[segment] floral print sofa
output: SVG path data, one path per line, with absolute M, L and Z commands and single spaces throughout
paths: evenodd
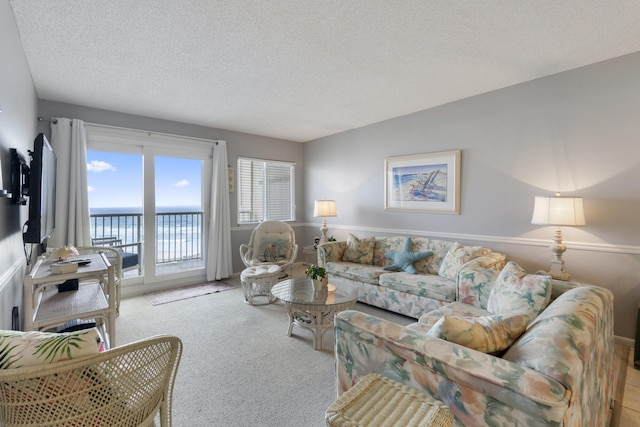
M 459 426 L 608 426 L 613 396 L 613 363 L 614 345 L 613 322 L 613 294 L 606 289 L 594 286 L 578 286 L 545 278 L 551 289 L 544 294 L 535 290 L 524 295 L 523 301 L 542 303 L 541 312 L 533 319 L 515 342 L 502 351 L 489 354 L 434 336 L 431 328 L 448 314 L 464 312 L 468 315 L 481 315 L 487 312 L 498 272 L 481 268 L 474 274 L 484 276 L 483 286 L 473 286 L 474 280 L 467 280 L 461 290 L 460 301 L 423 315 L 417 323 L 403 326 L 361 312 L 350 310 L 338 314 L 335 318 L 337 391 L 339 395 L 349 389 L 368 373 L 379 373 L 403 384 L 427 393 L 450 407 Z
M 318 263 L 327 269 L 330 283 L 337 285 L 345 284 L 358 288 L 360 294 L 359 301 L 411 317 L 418 318 L 424 313 L 443 306 L 458 299 L 458 288 L 460 280 L 466 277 L 475 277 L 474 272 L 477 268 L 500 270 L 505 264 L 505 255 L 480 246 L 465 246 L 457 242 L 425 238 L 414 238 L 403 236 L 359 238 L 350 234 L 347 241 L 336 241 L 323 244 L 318 247 Z M 414 263 L 415 274 L 404 271 L 393 271 L 383 269 L 392 265 L 393 261 L 385 257 L 385 253 L 402 251 L 408 238 L 414 252 L 430 252 L 432 254 Z

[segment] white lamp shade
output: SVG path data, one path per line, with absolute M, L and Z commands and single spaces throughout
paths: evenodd
M 335 200 L 316 200 L 314 206 L 314 217 L 333 217 L 337 216 L 336 211 L 336 204 Z
M 583 199 L 580 197 L 545 197 L 535 196 L 534 210 L 531 222 L 533 224 L 546 225 L 581 226 L 586 224 L 585 221 L 583 206 Z

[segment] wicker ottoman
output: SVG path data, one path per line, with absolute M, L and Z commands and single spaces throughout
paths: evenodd
M 454 418 L 449 408 L 442 403 L 423 393 L 396 382 L 378 374 L 373 373 L 367 375 L 351 389 L 341 395 L 327 410 L 325 415 L 326 425 L 333 427 L 408 427 L 412 426 L 419 427 L 428 426 L 441 427 L 453 425 Z
M 281 267 L 277 265 L 269 264 L 246 268 L 241 274 L 241 282 L 243 290 L 245 302 L 251 305 L 263 305 L 273 303 L 278 299 L 271 294 L 271 289 L 278 280 L 281 272 Z M 262 298 L 261 302 L 258 298 Z

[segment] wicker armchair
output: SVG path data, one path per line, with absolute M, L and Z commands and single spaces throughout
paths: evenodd
M 297 256 L 298 246 L 295 242 L 295 233 L 289 224 L 279 221 L 264 221 L 253 230 L 248 244 L 242 244 L 239 249 L 242 260 L 247 268 L 265 264 L 272 264 L 279 265 L 284 272 L 295 262 Z
M 122 254 L 117 248 L 113 248 L 102 246 L 87 246 L 85 247 L 77 247 L 79 255 L 87 255 L 102 252 L 110 263 L 114 267 L 116 303 L 116 315 L 119 315 L 120 297 L 120 288 L 122 276 Z
M 176 336 L 159 336 L 135 342 L 97 354 L 48 365 L 0 370 L 0 425 L 5 427 L 24 426 L 56 427 L 87 426 L 152 426 L 159 410 L 161 427 L 171 427 L 171 406 L 173 387 L 182 352 L 182 341 Z

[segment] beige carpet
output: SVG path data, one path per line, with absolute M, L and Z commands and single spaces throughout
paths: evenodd
M 117 345 L 160 334 L 178 335 L 184 342 L 184 352 L 178 373 L 173 398 L 173 425 L 196 427 L 238 426 L 285 427 L 324 427 L 324 412 L 336 397 L 333 346 L 335 341 L 332 333 L 325 334 L 323 342 L 324 351 L 314 351 L 311 332 L 294 327 L 292 337 L 286 337 L 288 319 L 283 304 L 279 302 L 263 306 L 251 306 L 244 303 L 242 290 L 238 278 L 227 281 L 236 287 L 228 291 L 154 306 L 143 296 L 125 299 L 121 303 L 120 315 L 117 319 Z M 399 323 L 407 324 L 413 320 L 357 303 L 356 309 L 395 319 Z
M 233 289 L 235 286 L 222 281 L 217 281 L 193 285 L 161 291 L 145 293 L 144 295 L 152 305 L 158 305 L 195 297 L 201 296 Z

